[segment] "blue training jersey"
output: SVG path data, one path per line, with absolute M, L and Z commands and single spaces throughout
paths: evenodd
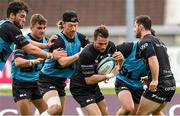
M 14 43 L 12 42 L 8 42 L 4 41 L 2 37 L 0 35 L 0 71 L 3 71 L 1 70 L 5 67 L 4 66 L 10 55 L 14 49 Z M 10 20 L 0 20 L 0 26 L 4 23 Z
M 56 60 L 46 59 L 45 63 L 41 71 L 42 71 L 42 73 L 47 75 L 51 77 L 66 78 L 71 78 L 75 70 L 76 64 L 76 62 L 72 63 L 70 66 L 66 67 L 57 67 L 56 64 L 57 66 L 57 62 Z M 60 35 L 59 39 L 63 39 L 63 40 L 65 44 L 65 51 L 67 52 L 67 56 L 71 56 L 79 52 L 81 48 L 81 43 L 80 41 L 77 33 L 75 33 L 74 42 L 68 42 L 68 41 L 64 35 L 63 36 L 62 32 L 58 33 L 59 37 Z
M 44 62 L 39 63 L 27 68 L 19 68 L 15 66 L 14 56 L 13 54 L 12 64 L 12 68 L 11 75 L 12 73 L 12 78 L 22 81 L 26 81 L 31 82 L 38 80 L 40 70 L 42 69 Z M 25 59 L 31 60 L 36 59 L 38 58 L 36 57 L 25 53 L 23 57 Z M 41 42 L 43 43 L 47 43 L 46 39 L 47 38 L 43 37 Z M 28 36 L 30 35 L 26 35 L 25 37 L 26 39 L 30 40 L 32 39 Z M 43 49 L 46 51 L 48 51 L 48 49 Z
M 143 87 L 143 85 L 141 81 L 140 82 L 141 77 L 147 75 L 147 69 L 145 61 L 142 59 L 137 59 L 136 57 L 137 47 L 138 43 L 137 42 L 133 42 L 133 47 L 130 54 L 124 61 L 124 63 L 120 71 L 116 74 L 116 78 L 117 78 L 122 81 L 123 81 L 125 85 L 133 89 L 142 89 Z

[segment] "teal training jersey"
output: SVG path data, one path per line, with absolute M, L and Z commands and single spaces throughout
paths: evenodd
M 44 62 L 39 63 L 27 68 L 19 68 L 15 66 L 14 55 L 13 57 L 12 64 L 12 68 L 11 75 L 12 73 L 12 78 L 23 81 L 27 81 L 30 82 L 38 80 L 40 70 L 42 69 Z M 37 57 L 31 55 L 26 53 L 24 53 L 22 57 L 22 58 L 30 60 L 37 59 Z M 41 42 L 43 43 L 47 43 L 47 42 L 45 37 L 43 37 Z M 28 35 L 26 35 L 25 38 L 29 40 L 31 40 L 30 36 Z M 46 51 L 48 51 L 48 49 L 43 49 Z M 17 50 L 19 50 L 18 48 Z
M 76 62 L 75 62 L 69 66 L 64 68 L 62 67 L 57 67 L 56 64 L 57 66 L 56 62 L 57 62 L 56 60 L 46 59 L 45 63 L 41 71 L 42 71 L 42 73 L 47 75 L 51 77 L 66 78 L 71 78 L 75 70 L 76 64 Z M 81 48 L 81 43 L 80 41 L 77 33 L 75 33 L 74 42 L 68 42 L 66 38 L 62 33 L 63 32 L 58 33 L 59 37 L 60 35 L 59 39 L 63 39 L 63 40 L 65 44 L 65 51 L 66 51 L 68 56 L 71 56 L 79 52 Z
M 138 43 L 137 42 L 133 42 L 133 47 L 130 54 L 124 61 L 124 63 L 121 69 L 117 74 L 116 77 L 120 80 L 124 82 L 127 86 L 133 89 L 141 89 L 143 88 L 143 84 L 141 83 L 140 78 L 145 75 L 147 75 L 147 69 L 145 61 L 142 59 L 140 59 L 136 58 L 137 47 Z
M 14 49 L 14 43 L 12 42 L 7 42 L 3 40 L 1 36 L 0 37 L 0 70 L 2 70 L 4 66 L 10 55 Z M 6 22 L 10 20 L 0 20 L 0 26 Z

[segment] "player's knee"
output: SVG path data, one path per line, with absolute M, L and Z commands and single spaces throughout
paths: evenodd
M 132 105 L 127 105 L 123 106 L 123 108 L 125 112 L 125 114 L 129 114 L 133 112 L 134 112 L 134 106 Z
M 61 99 L 57 96 L 56 96 L 49 98 L 47 101 L 48 108 L 48 112 L 53 115 L 58 115 L 62 113 L 62 108 L 60 100 Z
M 62 107 L 59 105 L 52 105 L 48 110 L 49 113 L 50 111 L 50 114 L 55 115 L 60 115 L 62 111 Z

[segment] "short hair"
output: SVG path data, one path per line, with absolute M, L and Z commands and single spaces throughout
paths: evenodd
M 24 2 L 20 1 L 12 1 L 14 2 L 10 2 L 8 7 L 7 10 L 7 17 L 9 17 L 11 13 L 15 14 L 16 15 L 19 11 L 23 10 L 27 12 L 25 13 L 28 13 L 28 8 L 26 4 Z
M 37 23 L 41 25 L 46 25 L 47 24 L 47 20 L 43 15 L 39 14 L 33 14 L 31 17 L 30 21 L 30 25 L 33 26 Z
M 139 15 L 141 16 L 137 16 L 135 21 L 136 21 L 137 24 L 142 24 L 146 30 L 151 30 L 152 22 L 150 17 L 146 15 Z
M 94 34 L 94 39 L 96 40 L 98 36 L 105 38 L 108 38 L 109 36 L 109 32 L 106 26 L 105 25 L 101 25 L 95 29 Z

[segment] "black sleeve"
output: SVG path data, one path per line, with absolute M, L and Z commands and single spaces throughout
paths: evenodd
M 86 38 L 86 36 L 80 33 L 78 33 L 78 37 L 79 37 L 81 44 L 82 49 L 83 48 L 88 44 L 91 42 Z
M 111 41 L 110 40 L 107 47 L 108 49 L 108 53 L 112 54 L 116 51 L 116 47 L 114 43 Z
M 20 29 L 13 24 L 9 22 L 8 22 L 3 25 L 2 26 L 0 32 L 2 33 L 0 33 L 5 40 L 5 41 L 9 42 L 13 42 L 17 45 L 21 47 L 22 47 L 28 44 L 29 42 L 23 35 Z
M 91 57 L 88 57 L 91 55 L 86 54 L 83 50 L 81 54 L 80 53 L 79 61 L 82 74 L 82 77 L 88 77 L 94 74 L 95 74 L 95 68 L 94 63 Z
M 14 58 L 16 59 L 18 57 L 24 58 L 25 54 L 25 52 L 21 49 L 16 49 L 14 52 Z
M 62 40 L 58 34 L 57 37 L 58 35 L 58 39 L 54 41 L 54 43 L 49 49 L 50 53 L 51 52 L 56 49 L 61 48 L 61 49 L 65 49 L 65 44 L 63 40 L 63 38 Z
M 146 40 L 142 40 L 139 44 L 140 50 L 141 50 L 142 58 L 143 56 L 146 60 L 147 59 L 152 56 L 156 56 L 156 53 L 154 48 L 151 42 L 151 41 Z
M 127 58 L 131 52 L 131 51 L 133 47 L 133 43 L 131 42 L 125 42 L 116 46 L 118 52 L 119 50 L 123 55 L 126 59 Z

